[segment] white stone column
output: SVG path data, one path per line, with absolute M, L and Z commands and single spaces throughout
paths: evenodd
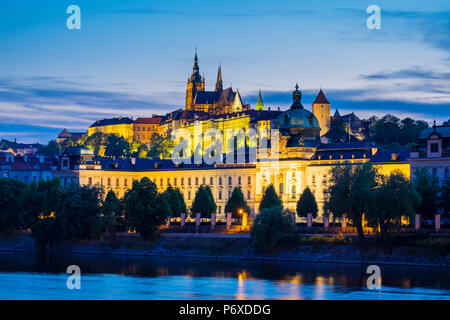
M 211 214 L 211 230 L 213 231 L 215 227 L 216 223 L 216 213 L 214 212 L 212 213 Z
M 231 212 L 227 212 L 226 215 L 226 224 L 228 230 L 231 226 L 231 222 L 232 214 Z
M 310 228 L 312 227 L 312 215 L 313 214 L 309 213 L 307 215 L 307 227 Z
M 435 214 L 435 232 L 437 233 L 439 232 L 441 223 L 440 222 L 441 215 L 439 214 Z
M 293 224 L 296 224 L 296 214 L 294 211 L 291 215 L 292 220 Z
M 201 213 L 196 213 L 196 231 L 197 233 L 200 225 L 201 217 Z
M 347 215 L 345 214 L 343 214 L 341 218 L 341 228 L 346 228 L 347 226 Z
M 421 216 L 420 214 L 416 214 L 415 217 L 415 229 L 416 231 L 420 230 L 421 224 Z
M 184 228 L 186 219 L 186 215 L 185 213 L 181 213 L 180 224 L 182 228 L 183 226 Z
M 171 223 L 171 217 L 170 215 L 167 219 L 167 228 L 169 228 Z

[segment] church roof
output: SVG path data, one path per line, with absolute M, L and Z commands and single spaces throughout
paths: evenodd
M 197 91 L 195 99 L 194 104 L 228 104 L 234 101 L 235 95 L 231 87 L 221 91 Z
M 325 96 L 322 90 L 321 88 L 314 102 L 314 104 L 330 104 L 326 97 Z

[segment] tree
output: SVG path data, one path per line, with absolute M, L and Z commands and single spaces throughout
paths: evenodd
M 24 202 L 24 209 L 22 212 L 22 222 L 25 229 L 30 227 L 41 218 L 44 218 L 57 215 L 55 214 L 60 211 L 61 205 L 61 200 L 63 192 L 59 178 L 54 178 L 50 180 L 40 180 L 39 183 L 32 182 L 26 190 Z
M 180 217 L 181 213 L 186 213 L 187 211 L 186 205 L 182 194 L 179 190 L 178 188 L 173 188 L 170 184 L 167 189 L 163 192 L 163 196 L 169 205 L 170 207 L 170 217 Z
M 119 227 L 120 228 L 122 225 L 121 221 L 122 209 L 121 204 L 119 199 L 117 199 L 116 195 L 113 190 L 109 190 L 104 201 L 103 202 L 101 207 L 102 221 L 102 229 L 111 233 L 114 237 Z
M 344 213 L 353 223 L 357 229 L 360 242 L 360 248 L 361 252 L 366 252 L 366 246 L 362 224 L 363 215 L 369 207 L 371 203 L 373 195 L 373 190 L 376 186 L 377 171 L 369 164 L 357 165 L 345 164 L 343 165 L 334 167 L 331 171 L 331 177 L 329 182 L 329 186 L 326 190 L 326 201 L 324 210 L 327 212 L 332 212 L 334 216 L 341 217 Z
M 98 156 L 102 156 L 105 155 L 101 153 L 102 149 L 104 149 L 104 145 L 106 144 L 106 138 L 108 135 L 99 131 L 92 134 L 93 135 L 83 137 L 81 140 L 82 145 L 94 151 L 94 155 Z
M 388 114 L 376 122 L 375 126 L 375 130 L 374 141 L 378 144 L 382 145 L 386 145 L 393 142 L 399 143 L 400 133 L 400 119 L 392 115 Z
M 216 212 L 217 207 L 212 194 L 211 189 L 208 185 L 200 185 L 195 195 L 195 198 L 191 208 L 191 217 L 195 217 L 196 213 L 201 213 L 201 217 L 206 218 L 210 218 L 212 212 Z
M 140 233 L 141 237 L 144 239 L 151 239 L 162 224 L 164 224 L 167 218 L 169 217 L 171 209 L 169 205 L 162 195 L 158 193 L 156 185 L 146 177 L 138 181 L 134 181 L 131 189 L 126 192 L 124 200 L 126 216 L 130 227 Z
M 33 224 L 31 228 L 32 232 L 32 236 L 35 240 L 36 244 L 39 249 L 46 249 L 50 248 L 59 242 L 62 234 L 61 227 L 59 223 L 59 219 L 52 217 L 47 217 L 38 220 Z
M 317 203 L 314 195 L 311 191 L 309 187 L 307 187 L 302 194 L 300 198 L 297 203 L 297 215 L 300 217 L 306 217 L 308 213 L 312 214 L 313 218 L 317 218 L 318 208 Z
M 16 179 L 6 178 L 0 178 L 0 232 L 11 233 L 15 230 L 20 228 L 21 219 L 20 218 L 20 213 L 23 209 L 23 200 L 26 192 L 27 186 L 26 184 Z
M 294 232 L 295 228 L 291 216 L 279 206 L 276 205 L 271 207 L 262 209 L 260 213 L 257 215 L 251 230 L 251 238 L 254 242 L 258 250 L 262 252 L 267 252 L 274 248 L 282 237 L 287 233 Z
M 338 142 L 344 142 L 347 138 L 348 134 L 346 130 L 345 123 L 340 119 L 332 119 L 330 123 L 330 129 L 326 134 L 325 136 L 329 141 L 333 143 Z
M 172 155 L 171 154 L 174 144 L 173 140 L 172 140 L 170 135 L 163 137 L 156 133 L 153 133 L 150 140 L 148 150 L 148 156 L 152 158 L 161 158 L 163 159 L 168 158 Z
M 273 185 L 271 183 L 265 190 L 262 199 L 260 203 L 259 209 L 260 211 L 264 209 L 269 208 L 274 206 L 283 207 L 283 205 L 282 201 L 277 194 L 275 189 Z
M 56 140 L 50 140 L 47 145 L 39 148 L 37 152 L 37 154 L 41 155 L 46 157 L 53 158 L 59 154 L 61 150 L 60 147 L 60 146 Z
M 59 214 L 57 212 L 56 217 L 61 225 L 62 235 L 64 239 L 77 240 L 85 239 L 98 236 L 101 231 L 100 206 L 101 199 L 103 198 L 103 193 L 102 189 L 96 186 L 80 186 L 76 184 L 72 184 L 64 190 L 62 201 L 61 210 Z
M 387 176 L 380 177 L 381 183 L 374 191 L 373 201 L 366 211 L 366 217 L 370 225 L 375 228 L 379 228 L 382 236 L 384 249 L 385 253 L 392 253 L 389 243 L 389 233 L 396 231 L 401 227 L 401 216 L 407 216 L 412 217 L 414 214 L 414 209 L 421 201 L 420 197 L 409 180 L 399 171 Z
M 233 218 L 239 218 L 241 217 L 240 212 L 240 210 L 249 214 L 251 210 L 246 201 L 240 187 L 235 187 L 233 190 L 231 195 L 227 202 L 226 206 L 225 207 L 225 212 L 231 212 Z
M 130 144 L 126 141 L 124 137 L 115 135 L 113 134 L 109 134 L 106 139 L 105 156 L 114 157 L 121 157 L 129 155 L 130 151 Z
M 438 203 L 439 183 L 437 177 L 432 176 L 429 172 L 427 168 L 421 168 L 414 172 L 414 176 L 413 182 L 415 189 L 418 193 L 422 199 L 421 203 L 417 206 L 416 211 L 421 214 L 424 219 L 433 219 L 438 210 Z

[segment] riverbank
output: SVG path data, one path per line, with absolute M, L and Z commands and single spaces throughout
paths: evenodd
M 307 237 L 295 239 L 295 243 L 283 243 L 270 254 L 262 254 L 255 251 L 250 238 L 242 235 L 217 236 L 217 237 L 192 234 L 182 235 L 173 236 L 162 236 L 152 241 L 145 241 L 134 235 L 123 235 L 115 239 L 109 239 L 89 241 L 66 242 L 50 249 L 49 252 L 56 253 L 107 255 L 152 256 L 246 260 L 266 260 L 303 262 L 391 265 L 433 267 L 449 268 L 450 264 L 450 252 L 445 248 L 437 248 L 427 245 L 427 241 L 415 242 L 415 246 L 394 244 L 392 254 L 384 254 L 382 247 L 370 245 L 367 253 L 361 255 L 354 239 L 334 237 Z M 26 233 L 0 238 L 0 251 L 20 252 L 29 251 L 37 251 L 34 241 L 30 234 Z

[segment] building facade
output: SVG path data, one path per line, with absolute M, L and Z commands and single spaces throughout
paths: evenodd
M 318 220 L 322 219 L 324 194 L 332 168 L 337 165 L 371 163 L 386 175 L 399 169 L 408 178 L 410 173 L 407 153 L 381 150 L 366 142 L 359 142 L 328 144 L 321 143 L 319 121 L 313 113 L 305 109 L 301 102 L 302 95 L 297 86 L 293 94 L 293 103 L 290 109 L 284 112 L 279 112 L 274 121 L 272 115 L 267 119 L 254 122 L 272 121 L 270 126 L 280 129 L 280 144 L 278 149 L 267 147 L 266 156 L 260 156 L 254 161 L 209 164 L 204 163 L 196 164 L 192 162 L 177 165 L 171 160 L 122 158 L 118 159 L 95 157 L 90 153 L 70 151 L 62 155 L 58 170 L 55 174 L 63 181 L 76 181 L 82 185 L 101 185 L 107 190 L 113 190 L 119 197 L 123 197 L 126 191 L 131 188 L 133 181 L 146 177 L 155 183 L 161 193 L 170 185 L 180 189 L 189 208 L 192 204 L 197 188 L 203 184 L 210 186 L 217 205 L 218 219 L 224 219 L 225 215 L 224 209 L 234 187 L 240 187 L 254 215 L 256 214 L 265 189 L 270 185 L 274 185 L 285 206 L 295 211 L 297 202 L 304 189 L 309 186 L 316 197 L 319 207 L 319 215 Z M 238 125 L 251 125 L 251 120 L 245 115 L 228 121 L 244 121 Z
M 425 129 L 421 134 L 419 138 L 419 145 L 415 151 L 411 152 L 409 161 L 411 166 L 411 176 L 414 176 L 415 171 L 418 169 L 425 168 L 429 170 L 430 174 L 438 178 L 441 183 L 445 179 L 450 178 L 450 124 L 445 123 L 441 126 L 437 126 L 435 123 L 432 128 Z

